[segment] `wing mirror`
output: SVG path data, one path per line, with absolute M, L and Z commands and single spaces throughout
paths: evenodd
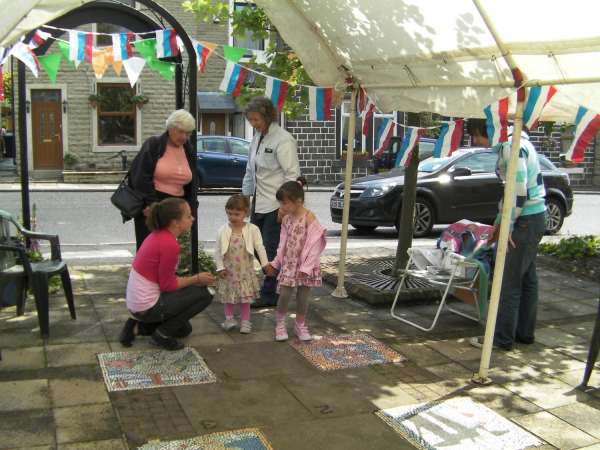
M 472 171 L 470 168 L 466 167 L 457 167 L 459 168 L 454 168 L 450 173 L 453 177 L 464 176 L 470 176 L 472 175 Z

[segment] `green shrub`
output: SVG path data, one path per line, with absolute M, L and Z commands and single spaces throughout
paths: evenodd
M 560 259 L 575 259 L 593 256 L 600 254 L 600 238 L 591 235 L 581 236 L 576 235 L 571 237 L 562 239 L 557 243 L 543 243 L 538 246 L 539 252 L 548 253 Z
M 177 239 L 181 248 L 181 252 L 176 272 L 177 276 L 190 276 L 192 267 L 191 262 L 191 242 L 190 233 L 183 233 Z M 204 253 L 203 243 L 199 241 L 198 256 L 198 269 L 199 273 L 208 272 L 216 276 L 216 263 L 212 256 L 205 252 Z

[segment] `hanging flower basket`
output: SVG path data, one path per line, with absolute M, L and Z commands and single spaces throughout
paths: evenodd
M 137 108 L 140 109 L 142 108 L 144 104 L 148 103 L 149 99 L 149 98 L 143 95 L 136 95 L 131 98 L 131 102 L 136 105 Z
M 98 104 L 104 100 L 104 96 L 97 94 L 90 94 L 88 97 L 88 99 L 91 105 L 94 109 L 98 106 Z
M 353 154 L 353 159 L 354 161 L 358 161 L 367 160 L 368 158 L 368 153 L 355 153 L 357 154 Z M 342 155 L 342 160 L 347 160 L 347 155 L 348 154 L 344 153 Z

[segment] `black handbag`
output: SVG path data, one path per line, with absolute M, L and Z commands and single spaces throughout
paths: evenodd
M 139 216 L 143 211 L 145 204 L 144 199 L 127 183 L 130 173 L 128 172 L 123 179 L 116 190 L 111 197 L 111 201 L 115 207 L 117 207 L 122 213 L 124 221 Z

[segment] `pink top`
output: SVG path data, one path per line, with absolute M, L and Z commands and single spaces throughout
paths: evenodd
M 181 248 L 169 230 L 164 229 L 159 231 L 152 232 L 144 241 L 134 260 L 127 287 L 126 298 L 127 308 L 133 312 L 144 311 L 154 306 L 162 292 L 173 292 L 177 290 L 178 283 L 175 273 Z
M 187 160 L 183 146 L 176 148 L 167 145 L 165 153 L 157 162 L 154 174 L 153 182 L 156 190 L 162 192 L 175 196 L 180 197 L 184 196 L 184 186 L 191 182 L 192 178 L 192 174 Z

